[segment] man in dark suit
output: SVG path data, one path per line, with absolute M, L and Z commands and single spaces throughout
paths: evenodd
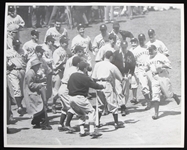
M 122 116 L 125 116 L 126 114 L 125 110 L 126 108 L 125 104 L 128 103 L 127 102 L 129 97 L 129 93 L 130 81 L 131 78 L 134 73 L 135 66 L 136 64 L 135 59 L 133 53 L 128 50 L 127 49 L 128 45 L 127 41 L 123 41 L 122 43 L 121 41 L 121 46 L 120 50 L 115 51 L 113 56 L 113 60 L 112 63 L 117 66 L 121 73 L 124 78 L 123 79 L 123 92 L 125 96 L 125 102 L 126 103 L 120 106 L 122 107 L 121 108 Z

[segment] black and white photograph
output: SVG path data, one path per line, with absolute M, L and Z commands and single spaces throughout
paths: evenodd
M 5 6 L 4 41 L 4 96 L 3 100 L 4 142 L 4 147 L 47 148 L 169 148 L 183 148 L 185 143 L 184 132 L 185 117 L 184 79 L 184 4 L 180 3 L 99 3 L 92 2 L 78 3 L 28 3 L 19 2 L 15 3 L 6 2 Z

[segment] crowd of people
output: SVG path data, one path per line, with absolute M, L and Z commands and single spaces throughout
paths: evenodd
M 84 128 L 87 118 L 89 121 L 89 135 L 95 138 L 102 135 L 95 130 L 96 126 L 101 128 L 101 116 L 112 113 L 114 121 L 114 125 L 116 129 L 125 127 L 118 122 L 118 113 L 125 117 L 127 113 L 127 103 L 129 99 L 129 91 L 132 90 L 133 98 L 130 102 L 135 104 L 139 103 L 137 96 L 137 90 L 140 85 L 145 101 L 145 110 L 149 110 L 153 106 L 156 112 L 152 117 L 154 120 L 159 118 L 159 103 L 162 98 L 173 98 L 179 104 L 180 100 L 174 92 L 173 93 L 168 71 L 171 67 L 171 63 L 169 59 L 169 51 L 163 42 L 156 38 L 156 33 L 154 29 L 148 29 L 148 34 L 150 41 L 146 44 L 145 33 L 140 33 L 136 39 L 130 31 L 120 30 L 120 23 L 116 21 L 113 22 L 113 27 L 112 31 L 108 31 L 106 23 L 100 25 L 100 33 L 94 38 L 93 43 L 89 36 L 85 34 L 85 23 L 77 23 L 77 28 L 78 34 L 72 40 L 69 51 L 69 42 L 68 31 L 64 28 L 62 32 L 60 31 L 62 23 L 61 19 L 56 18 L 54 22 L 54 27 L 50 27 L 46 32 L 43 44 L 38 44 L 40 32 L 35 29 L 31 31 L 31 39 L 25 43 L 20 47 L 21 43 L 19 39 L 19 31 L 25 24 L 24 20 L 18 15 L 16 19 L 7 19 L 7 36 L 6 59 L 7 65 L 6 69 L 7 89 L 7 124 L 11 123 L 15 121 L 11 108 L 11 104 L 16 104 L 18 108 L 17 111 L 21 116 L 27 113 L 32 115 L 32 122 L 33 128 L 40 128 L 43 130 L 51 130 L 52 126 L 49 125 L 48 112 L 50 110 L 48 102 L 49 98 L 53 98 L 52 112 L 56 114 L 56 101 L 60 99 L 61 105 L 61 114 L 59 122 L 58 130 L 62 131 L 75 132 L 75 129 L 71 125 L 71 120 L 75 114 L 79 119 L 80 137 L 87 135 Z M 92 105 L 88 99 L 95 97 L 92 95 L 95 93 L 98 103 L 98 112 Z M 14 7 L 10 7 L 8 18 L 16 14 Z M 95 65 L 92 64 L 91 52 L 94 56 Z M 24 100 L 26 108 L 26 113 L 22 105 Z M 126 38 L 130 38 L 130 43 L 127 42 Z

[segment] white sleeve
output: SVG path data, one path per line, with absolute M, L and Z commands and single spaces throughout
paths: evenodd
M 22 17 L 18 15 L 20 23 L 19 25 L 23 27 L 25 26 L 25 22 L 22 18 Z

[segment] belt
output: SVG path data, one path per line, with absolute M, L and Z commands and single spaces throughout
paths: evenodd
M 145 64 L 137 64 L 138 68 L 140 66 L 145 66 Z
M 67 86 L 67 83 L 61 82 L 62 84 L 66 84 Z

